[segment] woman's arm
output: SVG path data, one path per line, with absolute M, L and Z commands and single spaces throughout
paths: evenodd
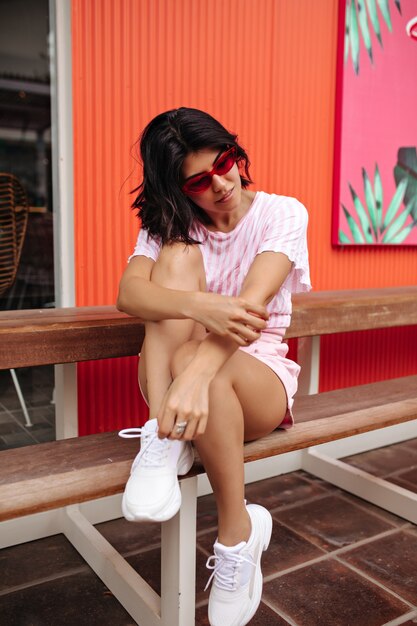
M 240 297 L 258 305 L 266 306 L 277 293 L 291 270 L 292 263 L 285 254 L 274 252 L 263 252 L 255 257 L 243 284 Z M 201 369 L 205 370 L 211 380 L 229 357 L 238 349 L 239 345 L 234 341 L 226 338 L 209 335 L 202 343 L 192 364 L 193 370 L 197 372 Z
M 159 321 L 167 319 L 192 319 L 201 324 L 210 331 L 218 335 L 235 341 L 240 345 L 246 345 L 246 341 L 254 341 L 259 335 L 259 331 L 265 327 L 268 315 L 265 307 L 242 298 L 231 297 L 198 291 L 182 291 L 159 286 L 150 280 L 154 260 L 144 256 L 137 256 L 131 260 L 121 279 L 117 304 L 118 309 L 147 321 Z
M 151 282 L 152 269 L 155 263 L 151 258 L 140 255 L 133 258 L 129 263 L 123 274 L 119 286 L 119 291 L 116 305 L 119 310 L 147 321 L 158 321 L 166 319 L 184 319 L 188 317 L 186 313 L 190 308 L 191 292 L 182 291 L 165 288 Z
M 254 260 L 244 281 L 240 295 L 246 299 L 256 303 L 265 305 L 269 303 L 278 292 L 288 275 L 292 267 L 292 263 L 286 255 L 280 252 L 266 251 L 257 255 Z

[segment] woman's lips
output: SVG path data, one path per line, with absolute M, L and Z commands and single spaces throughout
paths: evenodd
M 234 190 L 234 188 L 233 188 L 225 194 L 221 199 L 216 202 L 220 203 L 223 203 L 228 201 L 232 195 Z

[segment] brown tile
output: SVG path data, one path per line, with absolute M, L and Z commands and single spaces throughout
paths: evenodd
M 370 513 L 376 515 L 394 526 L 401 526 L 408 522 L 404 519 L 370 503 L 354 495 L 344 491 L 340 496 L 342 498 L 349 501 L 358 506 L 365 509 Z
M 314 475 L 303 470 L 300 470 L 295 473 L 301 477 L 311 483 L 319 484 L 325 491 L 339 491 L 339 488 L 324 480 Z
M 403 442 L 401 444 L 403 447 L 411 449 L 417 452 L 417 438 L 413 438 L 415 439 L 410 439 Z
M 409 611 L 409 606 L 336 561 L 329 559 L 277 578 L 264 585 L 264 597 L 274 606 L 285 614 L 299 626 L 322 626 L 326 625 L 337 626 L 380 626 Z
M 295 532 L 274 520 L 273 530 L 270 544 L 268 550 L 264 552 L 262 559 L 262 567 L 263 575 L 267 576 L 284 570 L 306 562 L 312 559 L 323 556 L 323 551 L 316 546 L 305 539 Z
M 392 482 L 392 483 L 404 488 L 414 493 L 417 493 L 417 485 L 412 483 L 405 480 L 401 477 L 390 477 L 388 482 Z
M 264 552 L 262 559 L 262 567 L 263 575 L 267 576 L 302 563 L 321 556 L 325 553 L 312 543 L 311 543 L 296 533 L 274 520 L 273 530 L 270 544 L 268 550 Z M 198 545 L 209 554 L 212 555 L 213 544 L 216 539 L 217 532 L 212 532 L 197 537 Z
M 326 493 L 325 488 L 307 481 L 299 476 L 299 472 L 292 473 L 267 479 L 246 485 L 245 491 L 248 502 L 255 502 L 271 509 L 295 503 L 301 500 L 317 496 Z M 209 528 L 217 525 L 217 511 L 214 496 L 211 494 L 197 499 L 197 528 L 198 532 L 202 532 L 205 528 Z
M 217 510 L 214 496 L 215 495 L 211 494 L 209 495 L 197 498 L 197 532 L 200 532 L 206 529 L 217 525 Z
M 55 416 L 56 418 L 55 411 L 55 406 L 53 405 L 48 405 L 50 406 L 46 406 L 42 407 L 42 412 L 44 419 L 50 423 L 51 425 L 55 426 Z
M 327 493 L 320 485 L 309 482 L 305 480 L 295 473 L 290 473 L 260 481 L 246 485 L 245 491 L 247 500 L 264 506 L 270 510 L 276 508 L 291 504 L 294 504 L 302 500 Z
M 392 482 L 397 479 L 400 480 L 405 481 L 410 484 L 414 486 L 413 492 L 414 491 L 416 491 L 417 487 L 417 467 L 415 468 L 398 474 L 394 477 L 388 477 L 388 479 Z
M 11 414 L 6 411 L 6 410 L 0 402 L 0 423 L 6 422 L 10 422 L 12 419 Z M 1 392 L 0 394 L 0 399 L 1 397 Z
M 55 439 L 55 429 L 47 420 L 42 422 L 34 423 L 32 427 L 27 427 L 27 432 L 34 438 L 36 442 L 40 443 L 44 443 L 56 440 Z
M 2 418 L 0 415 L 0 436 L 7 435 L 14 433 L 22 433 L 22 428 L 7 414 L 3 414 L 9 419 Z
M 49 405 L 46 407 L 29 407 L 28 410 L 29 416 L 31 421 L 34 426 L 38 424 L 43 424 L 47 422 L 46 417 L 47 414 L 50 414 L 51 410 L 51 406 Z M 23 427 L 25 424 L 25 418 L 22 410 L 15 410 L 10 413 L 18 423 L 19 422 Z M 31 429 L 34 427 L 29 427 L 27 428 Z
M 159 594 L 161 589 L 161 552 L 159 547 L 148 551 L 141 552 L 137 554 L 127 557 L 126 560 L 133 568 L 137 572 L 141 575 L 152 588 Z
M 301 504 L 300 506 L 274 513 L 276 519 L 294 530 L 308 540 L 324 549 L 329 551 L 337 549 L 376 535 L 392 528 L 392 526 L 351 503 L 337 496 L 329 495 L 329 496 L 313 502 Z
M 102 626 L 106 624 L 113 624 L 119 626 L 136 626 L 134 621 L 96 575 L 90 571 L 86 571 L 31 587 L 9 594 L 0 597 L 0 607 L 1 623 L 8 626 L 69 626 L 87 624 L 91 626 Z
M 402 469 L 406 469 L 417 465 L 417 453 L 405 447 L 401 444 L 396 444 L 390 446 L 381 448 L 364 453 L 343 458 L 343 461 L 370 473 L 376 476 L 383 477 L 398 471 Z
M 211 555 L 213 552 L 213 545 L 217 537 L 217 529 L 204 534 L 197 537 L 197 542 L 198 546 L 205 550 L 208 555 Z
M 54 385 L 54 366 L 39 366 L 41 367 L 19 368 L 16 372 L 27 407 L 40 406 L 50 404 L 52 397 Z M 20 410 L 21 406 L 9 371 L 5 369 L 0 376 L 0 392 L 2 405 L 9 410 Z M 49 369 L 48 373 L 45 369 Z
M 197 548 L 196 561 L 196 602 L 200 602 L 204 600 L 208 600 L 209 595 L 210 591 L 210 587 L 205 591 L 206 584 L 207 584 L 212 571 L 207 569 L 206 565 L 207 561 L 207 555 Z
M 24 397 L 25 403 L 30 413 L 30 409 L 37 406 L 45 406 L 51 403 L 52 396 L 52 389 L 49 391 L 41 390 L 36 388 L 28 389 L 21 389 Z M 21 411 L 21 405 L 14 386 L 2 394 L 2 403 L 8 411 Z
M 126 559 L 129 563 L 146 581 L 159 595 L 161 591 L 161 550 L 157 548 L 130 556 Z M 206 568 L 207 556 L 197 548 L 196 559 L 196 601 L 199 602 L 208 598 L 209 591 L 203 592 L 209 577 L 210 573 Z
M 417 602 L 417 533 L 400 532 L 394 534 L 366 544 L 341 555 L 340 558 L 349 562 L 376 580 L 382 583 L 391 590 L 395 591 L 400 596 L 416 606 Z
M 159 546 L 161 539 L 161 525 L 158 523 L 135 523 L 126 521 L 123 517 L 119 519 L 113 520 L 96 525 L 97 530 L 122 554 L 131 553 L 151 547 L 152 545 Z
M 274 611 L 261 602 L 258 610 L 253 619 L 249 622 L 250 626 L 285 626 L 289 623 Z M 208 615 L 207 616 L 208 606 L 204 606 L 197 609 L 196 612 L 195 626 L 209 626 Z
M 290 624 L 288 622 L 268 606 L 261 602 L 260 606 L 257 612 L 254 617 L 250 622 L 250 626 L 284 626 Z
M 33 584 L 38 580 L 56 575 L 61 575 L 70 569 L 87 567 L 85 561 L 61 533 L 55 536 L 29 542 L 0 550 L 0 590 L 4 591 L 15 586 Z
M 4 447 L 10 448 L 14 448 L 28 445 L 32 445 L 36 443 L 34 439 L 21 429 L 20 428 L 20 432 L 12 433 L 1 436 L 1 441 Z
M 205 605 L 196 609 L 195 618 L 195 626 L 211 626 L 209 625 L 208 616 L 208 607 L 209 606 Z

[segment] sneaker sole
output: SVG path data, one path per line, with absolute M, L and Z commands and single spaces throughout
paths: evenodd
M 263 551 L 266 551 L 269 545 L 272 533 L 272 527 L 273 525 L 272 518 L 268 513 L 268 517 L 262 512 L 262 516 L 258 523 L 261 529 L 261 539 L 258 553 L 256 556 L 256 569 L 255 578 L 253 584 L 252 596 L 250 604 L 244 614 L 239 617 L 239 620 L 232 623 L 223 626 L 244 626 L 248 624 L 254 616 L 258 610 L 262 595 L 263 579 L 260 563 Z M 263 509 L 265 508 L 258 505 L 250 505 L 251 509 Z M 210 603 L 209 606 L 209 624 L 213 623 L 210 613 Z
M 268 549 L 271 538 L 273 523 L 270 514 L 267 518 L 265 515 L 265 520 L 263 520 L 263 540 L 261 544 L 261 548 L 257 556 L 256 572 L 251 607 L 250 605 L 249 612 L 243 618 L 244 621 L 240 622 L 239 626 L 244 626 L 249 623 L 257 611 L 262 597 L 263 581 L 263 577 L 260 564 L 262 553 Z
M 181 491 L 177 480 L 173 491 L 169 500 L 160 510 L 152 514 L 150 514 L 144 510 L 132 510 L 128 505 L 126 501 L 125 493 L 123 494 L 122 505 L 122 513 L 126 520 L 132 522 L 147 522 L 151 521 L 158 522 L 162 522 L 167 521 L 176 515 L 181 505 Z M 181 476 L 187 474 L 190 470 L 194 461 L 194 453 L 190 444 L 183 455 L 183 458 L 179 457 L 177 468 L 177 474 Z
M 172 492 L 170 500 L 166 503 L 164 507 L 158 511 L 150 514 L 144 510 L 143 511 L 130 509 L 126 501 L 125 496 L 123 496 L 122 503 L 122 511 L 126 520 L 132 522 L 147 522 L 151 521 L 158 522 L 163 522 L 168 520 L 175 516 L 181 505 L 181 493 L 178 482 Z

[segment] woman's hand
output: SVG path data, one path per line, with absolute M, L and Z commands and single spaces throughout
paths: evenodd
M 186 370 L 173 381 L 166 393 L 158 414 L 158 434 L 160 438 L 192 440 L 205 432 L 208 417 L 210 378 L 206 375 L 193 376 L 191 372 Z M 176 424 L 185 424 L 185 430 L 181 432 L 176 432 Z
M 240 297 L 232 297 L 211 293 L 198 292 L 193 310 L 189 317 L 202 324 L 209 331 L 226 338 L 232 339 L 241 346 L 249 345 L 259 338 L 261 330 L 265 329 L 269 314 L 265 306 L 251 303 Z

